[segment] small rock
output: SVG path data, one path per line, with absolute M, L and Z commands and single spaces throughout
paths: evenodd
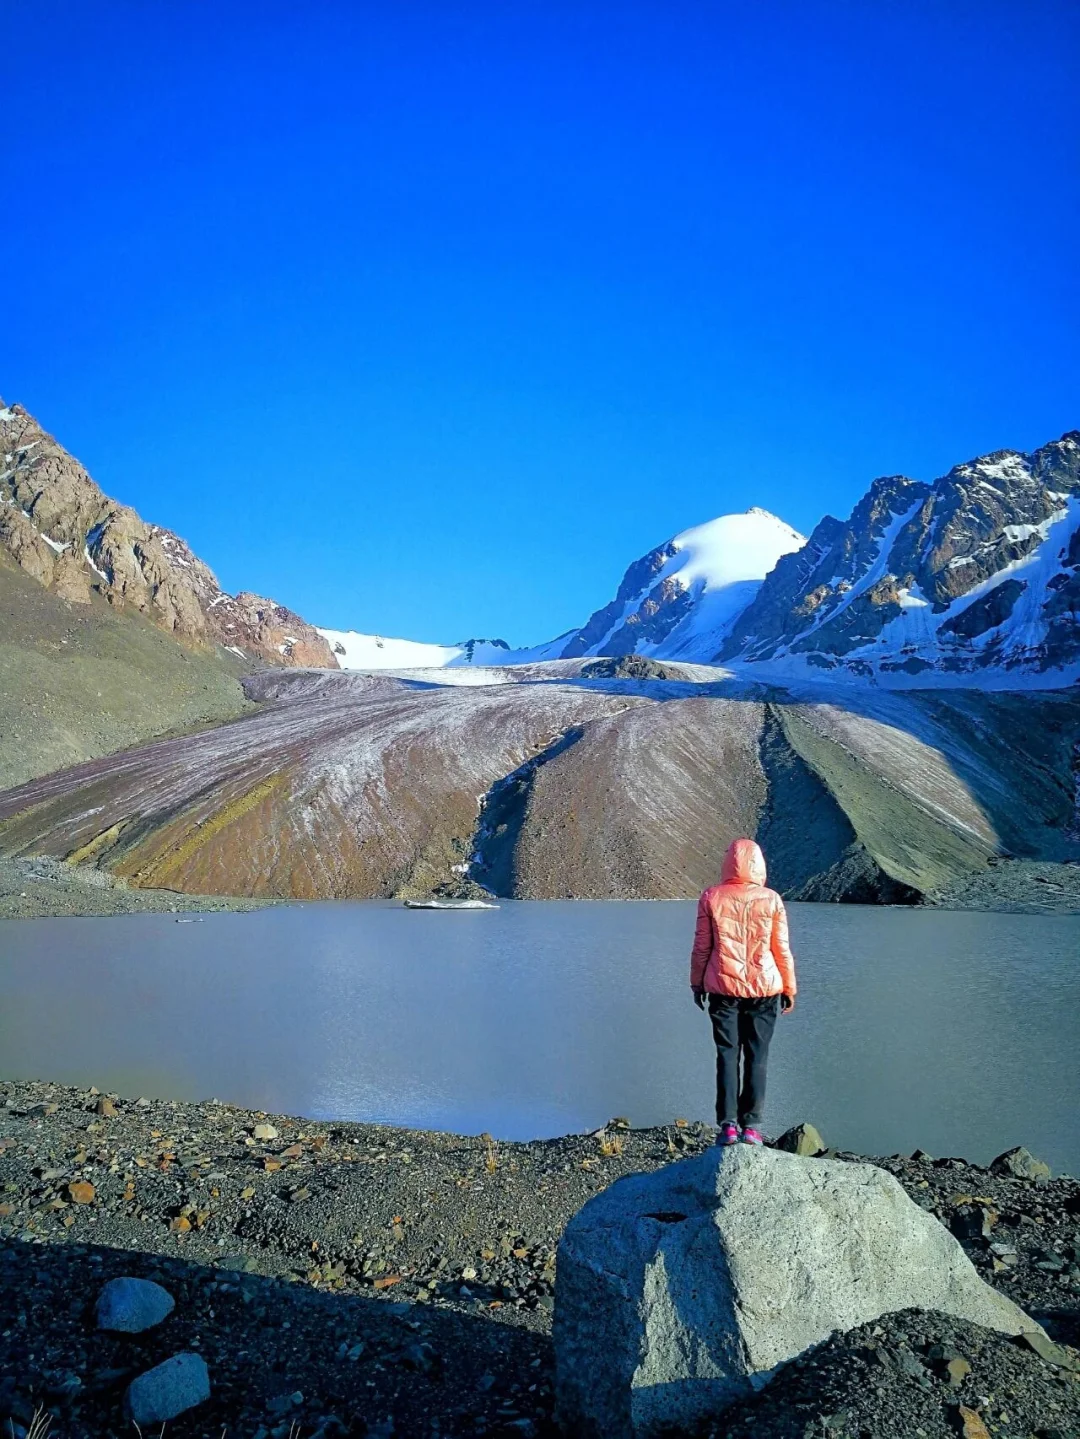
M 241 1255 L 225 1255 L 218 1260 L 218 1267 L 222 1269 L 250 1273 L 255 1272 L 257 1267 L 254 1260 L 247 1256 Z
M 99 1116 L 108 1117 L 117 1117 L 118 1111 L 113 1101 L 108 1096 L 103 1096 L 98 1099 L 96 1106 L 96 1112 Z
M 907 1348 L 901 1347 L 896 1350 L 894 1356 L 897 1367 L 900 1371 L 921 1384 L 925 1385 L 927 1378 L 926 1372 L 923 1366 L 916 1356 Z
M 71 1202 L 78 1205 L 86 1205 L 93 1202 L 96 1193 L 94 1185 L 88 1181 L 75 1181 L 68 1185 L 67 1190 Z
M 979 1413 L 964 1405 L 960 1405 L 957 1409 L 962 1426 L 963 1439 L 992 1439 Z
M 1038 1160 L 1025 1148 L 1019 1146 L 1002 1153 L 993 1160 L 990 1166 L 991 1173 L 1029 1179 L 1048 1179 L 1051 1174 L 1049 1166 Z
M 275 1140 L 279 1137 L 279 1133 L 275 1126 L 269 1123 L 260 1123 L 255 1125 L 252 1131 L 252 1135 L 256 1140 L 265 1141 Z
M 129 1386 L 124 1400 L 127 1415 L 137 1425 L 167 1422 L 210 1398 L 211 1391 L 207 1365 L 199 1354 L 183 1351 L 140 1375 Z
M 139 1333 L 162 1322 L 174 1309 L 175 1301 L 168 1291 L 153 1281 L 126 1276 L 110 1280 L 103 1288 L 98 1299 L 96 1311 L 97 1326 L 101 1329 L 130 1333 Z
M 292 1408 L 302 1406 L 304 1402 L 304 1394 L 300 1391 L 293 1391 L 275 1396 L 267 1400 L 266 1407 L 271 1413 L 276 1415 L 283 1414 Z
M 408 1368 L 420 1373 L 430 1374 L 440 1367 L 441 1361 L 435 1350 L 429 1343 L 420 1342 L 408 1346 L 401 1354 L 402 1363 Z
M 1080 1359 L 1061 1346 L 1053 1342 L 1046 1334 L 1039 1331 L 1024 1331 L 1019 1338 L 1048 1364 L 1072 1372 L 1080 1372 Z
M 971 1372 L 971 1363 L 961 1356 L 955 1356 L 947 1361 L 945 1368 L 950 1387 L 957 1389 L 961 1387 L 964 1381 Z
M 989 1238 L 998 1216 L 995 1210 L 972 1203 L 960 1205 L 950 1220 L 950 1229 L 955 1236 L 962 1241 L 969 1241 L 982 1238 Z
M 787 1130 L 775 1143 L 775 1147 L 784 1151 L 805 1157 L 813 1157 L 824 1152 L 825 1145 L 820 1134 L 812 1124 L 801 1123 Z

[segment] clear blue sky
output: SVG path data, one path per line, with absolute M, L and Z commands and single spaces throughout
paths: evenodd
M 763 504 L 805 531 L 827 510 L 846 515 L 873 475 L 900 472 L 928 479 L 980 451 L 1032 447 L 1080 423 L 1077 329 L 1080 234 L 1080 8 L 1071 0 L 712 0 L 511 0 L 314 0 L 303 4 L 0 0 L 0 43 L 5 53 L 0 393 L 29 407 L 114 495 L 184 535 L 230 587 L 270 593 L 315 622 L 444 641 L 479 634 L 533 642 L 582 620 L 611 594 L 627 562 L 676 531 L 728 510 Z

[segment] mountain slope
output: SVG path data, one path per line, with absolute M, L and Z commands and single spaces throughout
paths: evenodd
M 0 548 L 0 789 L 166 734 L 232 718 L 251 709 L 238 678 L 250 665 L 231 655 L 183 646 L 139 614 L 114 608 L 95 593 L 83 604 L 68 603 L 25 573 Z
M 875 481 L 846 522 L 823 518 L 801 551 L 782 557 L 714 655 L 719 661 L 766 662 L 775 673 L 833 673 L 839 676 L 923 684 L 936 677 L 958 683 L 1063 684 L 1080 672 L 1080 432 L 1072 432 L 1028 455 L 1005 450 L 958 466 L 931 484 L 896 476 Z
M 273 601 L 245 592 L 234 597 L 223 592 L 213 573 L 178 536 L 160 527 L 146 524 L 133 510 L 108 498 L 79 463 L 21 407 L 0 404 L 0 546 L 28 575 L 67 603 L 85 605 L 96 592 L 113 606 L 142 615 L 181 642 L 199 647 L 218 645 L 246 658 L 278 665 L 317 665 L 336 668 L 336 661 L 324 639 L 301 618 Z
M 829 689 L 789 692 L 728 680 L 711 683 L 583 679 L 580 661 L 501 671 L 502 683 L 439 685 L 316 671 L 264 671 L 245 682 L 260 708 L 230 724 L 85 764 L 0 794 L 0 856 L 46 855 L 103 867 L 135 884 L 199 893 L 312 898 L 386 896 L 481 885 L 522 899 L 692 896 L 715 878 L 725 845 L 738 833 L 759 834 L 769 846 L 775 882 L 790 896 L 827 899 L 910 900 L 978 874 L 1001 853 L 1057 861 L 1080 858 L 1074 825 L 1073 741 L 1080 722 L 1076 693 L 1019 698 L 944 691 L 921 696 Z

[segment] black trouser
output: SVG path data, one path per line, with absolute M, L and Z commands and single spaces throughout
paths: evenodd
M 734 1120 L 741 1127 L 759 1128 L 762 1119 L 766 1089 L 768 1049 L 779 1012 L 779 996 L 749 1000 L 710 992 L 708 1002 L 717 1054 L 717 1084 L 716 1117 L 718 1124 Z M 740 1089 L 739 1076 L 740 1054 L 742 1058 L 742 1083 Z

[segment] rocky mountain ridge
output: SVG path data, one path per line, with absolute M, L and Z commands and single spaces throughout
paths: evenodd
M 1080 667 L 1080 433 L 1075 430 L 1027 455 L 1008 449 L 959 465 L 931 484 L 899 476 L 876 479 L 845 523 L 826 515 L 801 550 L 780 558 L 713 658 L 724 663 L 765 664 L 788 673 L 830 672 L 839 676 L 878 680 L 943 678 L 976 685 L 993 672 L 1020 682 L 1065 683 Z
M 312 665 L 337 669 L 337 662 L 324 638 L 301 618 L 274 601 L 246 592 L 233 596 L 224 592 L 210 568 L 172 531 L 144 522 L 134 510 L 107 497 L 83 467 L 21 406 L 0 406 L 0 544 L 25 573 L 66 601 L 84 606 L 95 592 L 119 609 L 135 610 L 183 643 L 197 647 L 222 646 L 240 657 L 277 665 Z

